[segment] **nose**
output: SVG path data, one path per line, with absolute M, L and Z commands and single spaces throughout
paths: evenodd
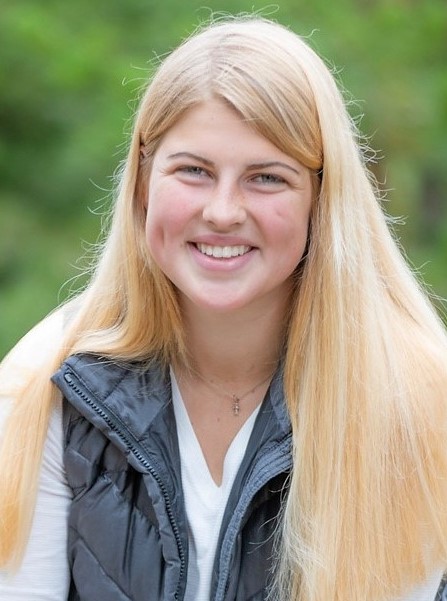
M 222 183 L 217 185 L 210 193 L 203 208 L 202 216 L 204 220 L 218 229 L 226 230 L 232 228 L 233 226 L 242 224 L 246 218 L 246 209 L 244 199 L 244 195 L 237 185 L 233 185 Z

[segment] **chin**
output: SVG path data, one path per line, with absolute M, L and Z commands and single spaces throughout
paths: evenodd
M 190 308 L 194 308 L 211 313 L 214 313 L 220 315 L 230 314 L 248 307 L 251 303 L 243 299 L 227 298 L 226 299 L 220 298 L 212 300 L 208 298 L 187 297 L 189 298 L 185 301 Z

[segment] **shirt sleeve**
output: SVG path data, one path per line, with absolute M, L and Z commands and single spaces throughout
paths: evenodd
M 30 536 L 23 561 L 18 571 L 11 575 L 4 571 L 0 571 L 0 600 L 5 601 L 66 601 L 69 587 L 69 572 L 66 548 L 67 536 L 67 517 L 72 494 L 66 480 L 62 454 L 63 446 L 61 402 L 57 404 L 51 416 L 44 450 L 35 511 Z M 0 432 L 6 416 L 4 410 L 0 416 Z
M 443 568 L 439 568 L 433 571 L 427 581 L 417 586 L 406 595 L 395 601 L 435 601 L 437 598 L 437 592 L 443 576 Z

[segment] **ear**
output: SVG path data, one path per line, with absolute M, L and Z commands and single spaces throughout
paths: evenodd
M 148 155 L 146 146 L 145 145 L 143 142 L 140 142 L 140 149 L 139 153 L 140 159 L 140 163 L 146 159 Z

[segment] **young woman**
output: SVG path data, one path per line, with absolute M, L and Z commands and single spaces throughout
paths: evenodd
M 80 295 L 39 324 L 9 355 L 1 368 L 2 408 L 9 416 L 3 431 L 0 504 L 1 599 L 94 601 L 209 600 L 380 601 L 435 600 L 447 562 L 446 334 L 394 243 L 340 93 L 328 69 L 302 39 L 281 26 L 255 17 L 211 24 L 186 41 L 161 64 L 142 99 L 125 165 L 120 177 L 112 225 L 90 284 Z

